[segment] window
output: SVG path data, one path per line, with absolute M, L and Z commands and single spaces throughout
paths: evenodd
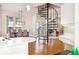
M 15 17 L 15 19 L 12 17 L 11 16 L 7 16 L 7 32 L 12 32 L 13 31 L 13 27 L 15 27 L 16 28 L 16 32 L 18 31 L 18 29 L 21 29 L 22 28 L 22 22 L 20 17 Z M 15 21 L 14 21 L 15 20 Z
M 7 16 L 7 32 L 11 32 L 13 28 L 13 23 L 14 25 L 13 21 L 13 17 L 9 16 Z
M 15 19 L 16 25 L 16 30 L 17 32 L 19 28 L 20 30 L 22 26 L 21 18 L 20 17 L 16 17 Z

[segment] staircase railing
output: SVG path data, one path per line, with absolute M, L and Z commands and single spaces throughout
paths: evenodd
M 56 10 L 54 5 L 50 4 L 43 4 L 45 5 L 38 6 L 38 16 L 39 14 L 41 18 L 42 16 L 45 20 L 49 20 L 45 23 L 43 24 L 40 25 L 42 26 L 39 26 L 38 33 L 39 38 L 42 39 L 39 37 L 42 37 L 44 39 L 49 39 L 47 38 L 48 34 L 47 36 L 48 29 L 51 29 L 56 31 L 58 26 L 58 11 Z M 52 18 L 50 18 L 50 16 L 52 13 Z M 48 24 L 48 28 L 47 26 Z M 48 11 L 48 12 L 47 13 L 47 11 Z M 54 26 L 56 27 L 53 27 Z

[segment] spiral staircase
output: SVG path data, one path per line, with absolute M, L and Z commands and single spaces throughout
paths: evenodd
M 39 26 L 38 31 L 38 38 L 40 39 L 47 40 L 48 43 L 49 36 L 59 36 L 57 35 L 58 23 L 58 10 L 57 12 L 56 8 L 60 8 L 59 7 L 52 4 L 46 3 L 46 4 L 38 6 L 38 15 L 42 18 L 44 19 L 40 19 L 45 21 Z M 51 32 L 53 33 L 50 33 Z

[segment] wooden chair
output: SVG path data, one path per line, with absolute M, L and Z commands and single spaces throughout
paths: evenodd
M 22 30 L 20 29 L 18 29 L 17 35 L 18 37 L 22 37 Z
M 22 37 L 28 37 L 29 36 L 29 32 L 26 31 L 28 30 L 24 30 L 22 35 L 24 36 Z

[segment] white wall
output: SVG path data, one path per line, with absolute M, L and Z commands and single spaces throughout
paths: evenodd
M 75 4 L 75 47 L 78 47 L 79 49 L 79 4 Z
M 2 34 L 1 35 L 2 32 L 2 15 L 1 17 L 2 13 L 0 10 L 0 37 Z
M 64 27 L 64 34 L 60 36 L 60 40 L 61 40 L 66 43 L 69 44 L 73 45 L 74 43 L 74 4 L 72 3 L 66 3 L 62 5 L 61 8 L 61 22 Z
M 34 36 L 35 34 L 35 29 L 37 17 L 36 18 L 37 14 L 37 8 L 34 8 L 28 11 L 26 9 L 24 12 L 23 19 L 25 22 L 25 24 L 23 28 L 29 30 L 29 32 L 30 36 Z
M 69 25 L 69 24 L 74 22 L 74 4 L 72 3 L 66 3 L 62 5 L 61 8 L 61 23 L 65 26 Z

